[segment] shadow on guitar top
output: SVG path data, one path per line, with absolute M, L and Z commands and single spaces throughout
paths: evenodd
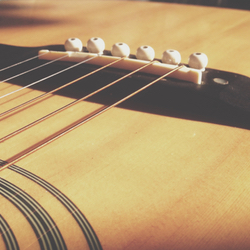
M 200 85 L 175 79 L 167 78 L 162 80 L 119 105 L 122 108 L 134 110 L 166 116 L 236 127 L 250 130 L 250 80 L 248 77 L 229 72 L 215 70 L 207 68 L 204 74 L 203 83 Z M 56 94 L 74 98 L 80 98 L 113 81 L 128 73 L 124 70 L 110 69 L 101 71 L 82 80 L 55 93 Z M 113 86 L 87 99 L 87 101 L 110 105 L 120 99 L 153 80 L 157 78 L 156 76 L 136 73 L 133 77 L 126 78 Z M 45 46 L 41 48 L 16 47 L 7 45 L 0 45 L 0 53 L 5 60 L 0 62 L 0 69 L 38 54 L 38 50 L 46 48 L 52 50 L 64 50 L 62 45 Z M 91 71 L 96 68 L 95 66 L 85 65 L 72 69 L 33 86 L 32 88 L 44 91 L 48 91 L 75 79 Z M 68 62 L 58 62 L 41 68 L 13 79 L 8 82 L 22 86 L 35 81 L 65 68 L 72 64 Z M 44 63 L 45 62 L 41 60 L 36 59 L 13 68 L 0 72 L 0 81 L 9 77 Z M 213 79 L 218 77 L 228 80 L 229 84 L 223 85 L 214 82 Z

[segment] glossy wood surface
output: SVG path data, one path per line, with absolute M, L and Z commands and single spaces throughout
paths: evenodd
M 250 134 L 248 130 L 208 123 L 163 116 L 118 108 L 114 108 L 103 115 L 77 129 L 15 164 L 39 176 L 54 186 L 67 196 L 80 209 L 92 226 L 104 249 L 249 249 L 250 245 L 250 198 Z M 94 36 L 103 37 L 107 50 L 116 42 L 122 41 L 130 45 L 133 54 L 140 45 L 148 44 L 155 49 L 157 59 L 167 47 L 179 50 L 182 56 L 182 62 L 186 63 L 190 54 L 196 51 L 207 53 L 209 60 L 209 67 L 230 71 L 250 76 L 249 63 L 250 16 L 248 11 L 159 3 L 124 1 L 2 1 L 0 5 L 0 43 L 23 46 L 37 46 L 49 44 L 63 44 L 68 37 L 78 37 L 84 42 Z M 56 223 L 63 237 L 68 249 L 89 249 L 86 240 L 78 226 L 67 210 L 59 203 L 57 199 L 35 183 L 10 170 L 6 169 L 0 172 L 0 176 L 19 187 L 40 203 Z M 100 104 L 84 102 L 71 109 L 5 142 L 0 144 L 0 159 L 6 160 L 100 107 Z M 27 109 L 1 120 L 0 137 L 69 102 L 70 98 L 55 95 Z M 12 229 L 21 249 L 39 249 L 36 237 L 30 225 L 19 210 L 0 195 L 0 212 Z M 0 100 L 3 111 L 26 99 L 37 95 L 38 91 L 25 90 L 23 95 L 18 94 L 15 99 Z M 18 88 L 8 83 L 0 83 L 1 94 Z M 5 243 L 0 239 L 0 249 L 5 249 Z

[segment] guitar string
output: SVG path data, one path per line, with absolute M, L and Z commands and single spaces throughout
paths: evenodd
M 172 73 L 177 70 L 183 67 L 183 65 L 178 67 L 177 67 L 171 71 L 156 79 L 143 87 L 132 93 L 123 98 L 111 105 L 107 107 L 96 113 L 92 116 L 87 119 L 84 119 L 83 121 L 60 134 L 56 136 L 42 144 L 38 147 L 34 148 L 33 150 L 28 152 L 27 154 L 20 157 L 14 161 L 10 162 L 6 165 L 3 165 L 3 166 L 0 170 L 2 170 L 10 166 L 14 163 L 29 155 L 43 147 L 57 139 L 69 132 L 73 130 L 83 124 L 93 119 L 103 113 L 107 111 L 113 107 L 128 99 L 138 93 L 152 85 L 158 81 L 164 78 Z M 148 64 L 151 65 L 149 64 L 154 63 L 152 62 Z M 53 229 L 52 227 L 51 230 Z
M 43 67 L 50 64 L 62 59 L 68 56 L 69 55 L 65 55 L 63 56 L 58 58 L 51 61 L 50 61 L 38 66 L 23 72 L 8 78 L 2 81 L 0 81 L 0 84 L 8 81 L 18 77 L 22 75 L 26 74 L 30 72 Z M 25 86 L 8 93 L 1 96 L 0 95 L 0 99 L 1 99 L 8 96 L 13 94 L 22 90 L 30 87 L 40 82 L 39 79 L 38 81 L 31 83 Z
M 85 96 L 73 101 L 46 115 L 28 124 L 1 138 L 0 139 L 0 143 L 3 142 L 24 131 L 47 119 L 65 110 L 82 101 L 85 100 L 90 97 L 113 85 L 122 80 L 143 69 L 154 63 L 155 62 L 151 62 L 137 69 L 110 83 Z M 81 79 L 86 77 L 92 74 L 97 72 L 98 70 L 96 70 L 82 77 L 81 78 Z M 100 69 L 100 70 L 113 64 L 115 63 L 113 62 L 101 68 Z M 116 62 L 123 60 L 125 58 L 121 58 L 114 62 Z M 77 79 L 73 81 L 75 82 L 79 79 Z
M 0 70 L 1 73 L 3 71 L 11 68 L 24 63 L 32 60 L 44 55 L 48 53 L 50 51 L 43 53 L 39 55 L 37 55 L 33 57 L 26 59 L 17 63 L 11 65 L 1 69 Z
M 128 95 L 116 102 L 108 106 L 107 106 L 88 117 L 81 120 L 69 127 L 50 138 L 47 138 L 43 141 L 27 151 L 21 152 L 21 154 L 19 154 L 7 160 L 5 164 L 4 164 L 0 167 L 0 171 L 1 171 L 16 163 L 17 162 L 33 153 L 40 149 L 56 140 L 84 124 L 114 107 L 140 92 L 169 75 L 183 67 L 185 67 L 182 65 L 178 66 L 172 70 L 142 87 L 132 93 Z M 149 65 L 153 63 L 153 62 L 150 63 L 146 65 Z
M 27 106 L 27 105 L 39 100 L 42 98 L 44 98 L 49 95 L 70 85 L 76 82 L 77 81 L 81 80 L 86 77 L 99 71 L 107 67 L 112 65 L 112 64 L 116 63 L 121 60 L 119 59 L 106 65 L 81 77 L 63 85 L 59 87 L 48 92 L 42 94 L 38 96 L 20 104 L 8 110 L 1 113 L 0 112 L 0 117 L 2 117 L 23 107 Z M 82 64 L 94 59 L 95 58 L 99 56 L 100 55 L 96 55 L 96 56 L 87 59 L 71 66 L 55 73 L 42 79 L 38 80 L 40 82 L 48 79 L 52 77 L 62 73 L 71 69 Z

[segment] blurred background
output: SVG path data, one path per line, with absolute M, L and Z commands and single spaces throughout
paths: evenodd
M 250 10 L 250 0 L 151 0 L 149 1 L 162 2 L 169 2 L 174 3 L 191 4 L 198 5 L 213 6 L 231 8 L 243 9 Z

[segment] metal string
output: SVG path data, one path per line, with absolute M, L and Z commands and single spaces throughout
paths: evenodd
M 0 171 L 1 171 L 7 168 L 12 165 L 16 162 L 24 158 L 52 142 L 73 130 L 98 116 L 121 103 L 126 100 L 140 92 L 149 87 L 158 81 L 164 78 L 172 73 L 177 70 L 183 67 L 183 65 L 178 67 L 158 78 L 139 89 L 130 94 L 109 106 L 106 107 L 98 111 L 92 115 L 87 118 L 86 118 L 60 133 L 50 139 L 46 140 L 39 145 L 35 147 L 27 152 L 23 154 L 22 154 L 16 158 L 9 160 L 4 164 L 0 167 Z M 151 62 L 128 74 L 109 84 L 108 85 L 110 86 L 114 84 L 144 68 L 150 65 L 155 62 Z M 102 90 L 104 88 L 102 88 L 92 93 L 94 94 Z M 53 225 L 50 229 L 51 230 L 57 225 Z M 123 59 L 122 57 L 121 59 L 117 61 L 119 61 Z
M 91 120 L 112 108 L 116 106 L 138 93 L 147 88 L 168 75 L 182 67 L 180 66 L 151 82 L 138 90 L 114 103 L 111 105 L 104 108 L 92 115 L 69 128 L 60 133 L 53 137 L 43 142 L 39 145 L 34 147 L 34 148 L 23 154 L 19 155 L 13 159 L 9 159 L 6 164 L 0 167 L 0 171 L 7 168 L 16 162 L 22 159 L 36 151 L 52 142 L 73 130 L 85 123 Z M 135 73 L 150 65 L 155 62 L 151 62 L 130 73 L 93 92 L 90 94 L 72 102 L 49 114 L 41 118 L 19 130 L 18 134 L 19 133 L 40 122 L 72 106 L 81 101 L 86 99 L 91 96 L 126 78 Z M 36 98 L 34 98 L 18 106 L 18 108 L 14 107 L 15 110 L 22 106 L 22 107 L 30 103 L 39 98 L 45 97 L 46 95 L 51 94 L 58 90 L 84 78 L 88 76 L 121 60 L 124 58 L 121 58 L 116 61 L 102 67 L 68 83 L 47 93 L 43 94 Z M 87 61 L 86 59 L 85 61 L 79 63 L 74 66 L 76 66 Z M 65 70 L 58 72 L 57 71 L 57 75 Z M 66 68 L 65 71 L 73 67 Z M 0 138 L 0 143 L 2 140 Z M 55 75 L 49 76 L 51 77 Z
M 107 106 L 88 117 L 81 120 L 69 127 L 50 138 L 46 138 L 45 140 L 31 148 L 16 155 L 7 160 L 5 164 L 0 167 L 0 171 L 5 169 L 24 158 L 33 153 L 52 142 L 56 140 L 75 129 L 80 126 L 84 124 L 98 116 L 121 103 L 126 100 L 140 92 L 169 75 L 183 67 L 183 65 L 182 65 L 175 68 L 167 73 L 147 84 L 146 85 L 130 94 L 116 102 L 108 106 Z M 140 70 L 144 67 L 144 68 L 150 65 L 155 62 L 149 62 L 151 63 L 145 65 L 139 69 L 130 73 L 129 75 L 131 75 Z M 124 78 L 128 77 L 126 75 Z
M 42 94 L 25 102 L 18 105 L 8 110 L 1 113 L 0 112 L 0 117 L 2 117 L 14 111 L 34 102 L 51 94 L 72 84 L 75 82 L 80 80 L 90 75 L 95 73 L 100 70 L 113 64 L 121 60 L 116 60 L 118 61 L 115 61 L 92 72 L 68 83 L 61 86 L 48 92 Z M 37 83 L 48 79 L 52 77 L 62 73 L 82 64 L 87 62 L 99 56 L 100 55 L 97 55 L 93 57 L 80 62 L 62 70 L 55 73 L 51 75 L 41 79 L 31 84 L 37 84 Z
M 73 101 L 62 107 L 46 115 L 19 129 L 1 138 L 0 139 L 0 143 L 14 136 L 43 121 L 57 114 L 62 111 L 67 109 L 76 104 L 96 94 L 109 87 L 122 80 L 139 71 L 145 68 L 154 63 L 155 62 L 151 62 L 137 69 L 110 83 L 83 97 Z M 81 79 L 87 76 L 96 72 L 97 70 L 95 72 L 91 72 L 91 73 L 83 77 L 81 77 Z M 121 58 L 116 61 L 117 62 L 123 60 L 123 58 Z M 111 65 L 109 64 L 104 67 L 107 67 Z M 114 63 L 113 61 L 111 64 L 115 64 Z M 74 82 L 78 80 L 77 78 Z M 102 66 L 101 70 L 103 68 Z
M 22 132 L 35 125 L 64 110 L 86 99 L 116 83 L 132 74 L 130 73 L 125 76 L 122 77 L 115 81 L 114 81 L 107 85 L 93 92 L 66 105 L 48 114 L 17 130 L 1 138 L 0 139 L 0 143 Z M 68 83 L 54 90 L 53 91 L 53 92 L 62 88 L 72 84 L 95 73 L 101 70 L 118 62 L 124 59 L 125 58 L 120 58 L 102 67 L 87 74 Z M 149 65 L 146 65 L 137 70 L 132 73 L 134 73 Z
M 19 77 L 20 76 L 35 70 L 39 68 L 41 68 L 45 66 L 55 62 L 64 58 L 68 56 L 69 55 L 65 55 L 63 56 L 58 58 L 54 60 L 50 61 L 38 66 L 28 70 L 21 73 L 8 78 L 0 82 L 1 83 L 3 83 L 15 78 Z M 35 82 L 29 84 L 25 86 L 8 93 L 4 95 L 0 96 L 0 100 L 1 99 L 17 92 L 30 87 L 42 81 L 43 80 L 47 79 L 45 78 L 46 79 L 39 80 Z M 48 76 L 48 78 L 52 77 L 53 76 Z
M 38 55 L 35 56 L 24 60 L 17 63 L 11 65 L 1 69 L 0 70 L 1 73 L 3 71 L 11 68 L 24 63 L 37 58 L 48 53 L 49 52 L 45 52 L 45 53 Z

